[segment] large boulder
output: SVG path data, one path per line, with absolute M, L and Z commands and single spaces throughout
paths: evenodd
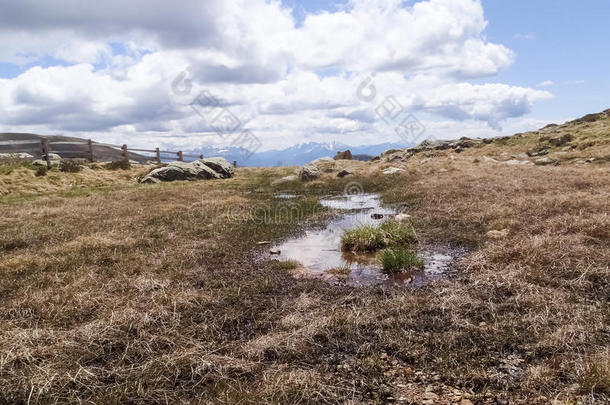
M 337 168 L 337 162 L 333 159 L 329 157 L 321 157 L 307 164 L 306 166 L 311 166 L 315 167 L 322 172 L 327 173 L 334 172 Z
M 221 157 L 213 157 L 211 158 L 202 159 L 198 162 L 200 162 L 207 166 L 220 175 L 221 178 L 229 178 L 233 177 L 234 173 L 234 167 L 225 159 Z
M 352 154 L 350 150 L 347 150 L 343 152 L 340 151 L 335 155 L 333 159 L 336 160 L 352 160 L 353 158 Z
M 321 170 L 316 166 L 315 165 L 307 164 L 300 169 L 299 174 L 299 179 L 303 181 L 309 181 L 314 180 L 319 178 L 322 174 Z
M 153 170 L 139 181 L 143 183 L 156 183 L 160 181 L 182 181 L 186 180 L 217 179 L 232 177 L 234 172 L 232 167 L 224 158 L 209 158 L 188 163 L 182 162 L 173 162 L 164 167 Z

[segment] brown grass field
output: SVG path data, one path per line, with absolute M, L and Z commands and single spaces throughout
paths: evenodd
M 329 175 L 315 182 L 281 185 L 280 190 L 300 193 L 300 222 L 286 221 L 279 213 L 271 182 L 295 169 L 238 169 L 235 179 L 138 186 L 133 180 L 143 169 L 116 172 L 96 170 L 72 174 L 52 171 L 45 177 L 35 177 L 30 169 L 17 167 L 0 174 L 3 192 L 0 203 L 0 403 L 232 403 L 577 404 L 603 404 L 610 400 L 610 245 L 608 135 L 601 126 L 577 138 L 593 137 L 598 144 L 566 153 L 555 150 L 549 155 L 562 158 L 559 166 L 516 166 L 482 161 L 483 156 L 500 158 L 532 147 L 542 134 L 513 138 L 461 152 L 439 151 L 401 163 L 405 173 L 386 177 L 378 170 L 396 163 L 357 163 L 357 173 L 342 180 Z M 380 192 L 387 203 L 407 203 L 420 243 L 446 244 L 466 251 L 446 278 L 417 289 L 351 288 L 313 279 L 295 279 L 288 265 L 269 258 L 259 240 L 277 241 L 327 219 L 316 198 L 342 190 L 347 181 L 359 181 L 366 192 Z M 486 232 L 507 229 L 507 236 L 493 239 Z M 597 156 L 592 164 L 577 160 Z

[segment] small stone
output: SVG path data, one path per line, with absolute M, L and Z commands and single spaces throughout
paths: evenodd
M 424 394 L 424 399 L 427 400 L 435 401 L 439 400 L 439 396 L 436 393 L 429 391 Z
M 376 213 L 372 213 L 374 214 L 371 214 L 371 218 L 374 219 L 378 220 L 383 218 L 385 216 L 382 214 Z
M 538 165 L 546 165 L 555 164 L 556 162 L 556 161 L 548 157 L 544 157 L 542 158 L 536 159 L 535 164 Z
M 411 217 L 411 215 L 407 214 L 398 214 L 395 216 L 395 220 L 398 222 L 408 222 Z
M 491 230 L 486 233 L 486 236 L 492 239 L 502 239 L 508 236 L 509 232 L 509 229 L 504 229 L 502 230 Z
M 460 401 L 460 405 L 475 405 L 468 399 L 463 399 Z
M 279 250 L 271 250 L 268 252 L 272 255 L 280 255 L 281 253 L 281 251 Z
M 347 176 L 348 175 L 352 174 L 352 172 L 346 169 L 342 169 L 337 175 L 337 177 L 342 178 Z
M 589 158 L 585 160 L 585 163 L 591 163 L 596 160 L 595 159 L 595 158 Z
M 382 173 L 386 175 L 390 175 L 400 173 L 405 171 L 405 170 L 401 168 L 392 167 L 385 169 Z
M 528 160 L 522 160 L 513 159 L 503 162 L 504 164 L 515 165 L 533 165 L 533 163 Z

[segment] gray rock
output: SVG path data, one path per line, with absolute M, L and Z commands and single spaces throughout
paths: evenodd
M 62 159 L 60 155 L 52 153 L 49 154 L 49 159 L 52 167 L 53 166 L 58 166 L 60 163 Z M 33 165 L 40 166 L 46 166 L 47 164 L 46 160 L 44 159 L 37 159 L 32 162 Z
M 573 135 L 569 134 L 565 134 L 559 137 L 550 138 L 548 142 L 553 146 L 557 147 L 562 146 L 569 142 L 573 141 Z
M 307 164 L 300 169 L 298 176 L 303 181 L 309 181 L 314 180 L 320 177 L 324 172 L 328 173 L 337 170 L 337 165 L 336 161 L 332 158 L 328 157 L 321 157 Z
M 405 172 L 405 170 L 401 168 L 392 167 L 385 169 L 382 173 L 386 175 L 396 174 L 398 173 Z
M 548 157 L 544 157 L 542 158 L 536 159 L 535 164 L 538 165 L 546 165 L 554 164 L 558 163 L 554 160 Z
M 198 161 L 210 168 L 215 172 L 219 174 L 221 178 L 229 178 L 233 177 L 234 173 L 234 168 L 225 158 L 219 157 L 214 157 L 210 158 L 206 158 Z
M 383 157 L 397 153 L 402 152 L 403 152 L 403 149 L 389 149 L 381 154 L 380 156 Z
M 0 153 L 0 159 L 32 159 L 35 157 L 28 153 L 18 152 L 16 153 Z
M 403 223 L 408 222 L 411 217 L 411 215 L 403 213 L 399 214 L 397 214 L 394 219 L 398 222 L 399 222 Z
M 321 170 L 316 166 L 310 163 L 304 166 L 300 169 L 298 177 L 303 181 L 311 181 L 319 178 L 322 174 Z
M 298 180 L 298 176 L 294 175 L 290 175 L 285 177 L 283 177 L 275 180 L 270 184 L 273 185 L 278 185 L 286 183 L 291 182 Z
M 179 181 L 205 179 L 219 179 L 224 177 L 200 161 L 195 161 L 190 163 L 180 162 L 173 162 L 164 167 L 153 170 L 144 177 L 140 182 L 143 183 L 156 183 L 160 181 Z
M 336 170 L 337 164 L 335 160 L 329 157 L 321 157 L 307 164 L 306 166 L 313 166 L 315 167 L 322 172 L 332 172 Z
M 510 165 L 531 165 L 535 164 L 527 160 L 521 160 L 513 159 L 511 160 L 510 160 L 502 162 L 502 163 Z
M 337 177 L 342 178 L 347 176 L 348 175 L 352 174 L 352 172 L 350 170 L 344 169 L 337 174 Z

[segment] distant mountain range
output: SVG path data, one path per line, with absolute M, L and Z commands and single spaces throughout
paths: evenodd
M 333 157 L 337 152 L 341 151 L 350 150 L 355 159 L 364 160 L 369 160 L 389 149 L 402 148 L 413 146 L 399 143 L 385 143 L 373 145 L 350 146 L 345 144 L 334 142 L 324 143 L 310 142 L 295 145 L 285 149 L 279 150 L 272 150 L 257 152 L 251 155 L 242 149 L 234 147 L 226 148 L 215 148 L 211 147 L 188 151 L 192 154 L 197 154 L 202 153 L 206 156 L 219 156 L 224 157 L 231 162 L 236 161 L 241 166 L 267 167 L 280 166 L 299 166 L 321 157 Z
M 414 146 L 398 143 L 385 143 L 373 145 L 350 146 L 345 144 L 334 142 L 322 143 L 310 142 L 295 145 L 285 149 L 264 151 L 251 154 L 241 148 L 235 147 L 222 148 L 212 147 L 207 147 L 190 150 L 184 150 L 184 153 L 197 156 L 202 154 L 206 157 L 220 156 L 226 158 L 229 162 L 237 161 L 239 166 L 262 167 L 287 166 L 300 166 L 321 157 L 333 157 L 337 152 L 350 150 L 355 159 L 362 160 L 369 160 L 389 149 L 404 148 Z M 41 136 L 36 134 L 16 133 L 0 133 L 0 152 L 28 152 L 38 159 L 41 155 L 40 142 Z M 46 136 L 51 143 L 51 151 L 67 158 L 88 158 L 88 147 L 85 139 L 60 136 Z M 95 159 L 101 161 L 118 160 L 122 159 L 121 150 L 103 145 L 97 145 L 94 141 Z M 154 157 L 130 152 L 130 159 L 144 163 Z

